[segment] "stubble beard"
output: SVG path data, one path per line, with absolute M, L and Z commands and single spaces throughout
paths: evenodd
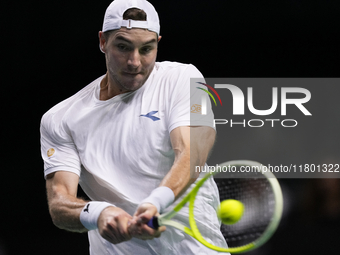
M 143 86 L 147 80 L 151 73 L 151 71 L 145 78 L 144 76 L 142 80 L 139 80 L 131 79 L 131 81 L 123 81 L 117 72 L 116 72 L 110 68 L 109 71 L 110 76 L 117 85 L 119 89 L 123 92 L 131 92 L 137 90 Z

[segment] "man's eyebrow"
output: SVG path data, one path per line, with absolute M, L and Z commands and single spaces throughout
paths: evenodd
M 127 42 L 127 43 L 132 44 L 132 42 L 126 38 L 122 36 L 118 36 L 117 35 L 116 40 L 121 40 Z M 152 39 L 143 43 L 143 45 L 144 45 L 157 42 L 158 41 L 154 38 L 155 39 Z

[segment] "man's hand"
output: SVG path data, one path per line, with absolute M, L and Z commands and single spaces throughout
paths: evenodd
M 132 221 L 132 216 L 120 208 L 116 207 L 111 207 L 111 206 L 104 209 L 101 213 L 98 219 L 98 229 L 101 236 L 108 241 L 114 244 L 130 240 L 132 237 L 130 234 L 128 227 L 128 222 Z
M 134 217 L 137 217 L 137 222 L 140 223 L 146 223 L 154 216 L 159 215 L 159 213 L 157 211 L 157 209 L 153 204 L 149 203 L 142 203 L 137 209 L 134 215 Z
M 150 228 L 147 224 L 150 219 L 154 216 L 156 216 L 160 214 L 157 212 L 157 208 L 152 204 L 148 203 L 142 203 L 137 209 L 137 210 L 134 215 L 133 219 L 130 223 L 129 231 L 132 236 L 143 240 L 146 240 L 155 238 L 160 237 L 161 233 L 165 231 L 166 227 L 164 226 L 159 227 L 157 230 Z

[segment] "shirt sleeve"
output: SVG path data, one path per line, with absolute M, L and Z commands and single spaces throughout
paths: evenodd
M 204 91 L 208 89 L 200 83 L 205 83 L 203 76 L 196 67 L 192 65 L 188 65 L 184 71 L 180 75 L 175 85 L 170 98 L 169 125 L 169 129 L 170 133 L 174 128 L 181 126 L 208 126 L 214 128 L 214 117 L 208 93 Z M 204 107 L 201 106 L 205 103 Z
M 55 114 L 49 112 L 44 115 L 42 119 L 40 128 L 41 136 L 41 153 L 44 163 L 44 173 L 45 179 L 48 174 L 58 171 L 65 171 L 72 172 L 80 176 L 81 169 L 81 165 L 78 152 L 74 143 L 71 136 L 66 132 L 65 128 L 62 123 L 62 118 Z

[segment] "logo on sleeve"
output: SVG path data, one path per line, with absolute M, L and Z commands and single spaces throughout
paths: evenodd
M 50 157 L 54 155 L 55 151 L 53 148 L 50 148 L 47 152 L 47 156 Z
M 145 115 L 139 115 L 141 116 L 149 118 L 154 121 L 160 120 L 161 119 L 155 116 L 152 116 L 158 112 L 159 111 L 152 111 L 150 112 Z
M 191 106 L 191 113 L 201 113 L 201 105 L 195 104 Z

